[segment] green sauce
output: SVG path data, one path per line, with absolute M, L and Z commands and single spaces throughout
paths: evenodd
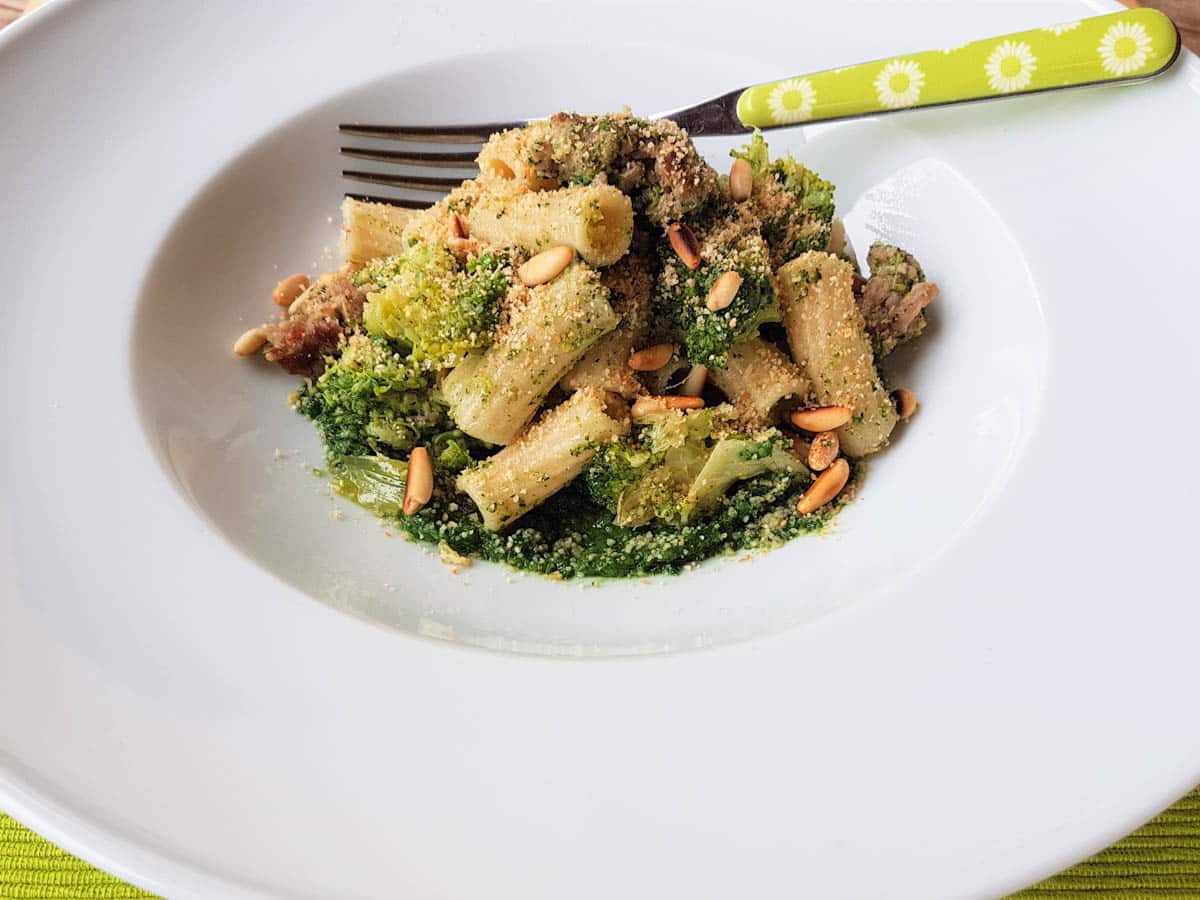
M 556 577 L 622 577 L 677 573 L 689 565 L 719 555 L 775 546 L 802 534 L 821 530 L 837 509 L 833 506 L 803 517 L 794 513 L 802 488 L 798 480 L 785 472 L 760 476 L 731 491 L 721 509 L 709 518 L 683 526 L 651 524 L 634 529 L 614 525 L 610 513 L 593 503 L 578 482 L 571 485 L 519 520 L 512 529 L 497 534 L 484 529 L 476 512 L 464 510 L 471 502 L 460 497 L 454 510 L 438 499 L 412 517 L 390 517 L 407 536 L 419 542 L 448 546 L 458 554 L 507 564 L 513 567 Z

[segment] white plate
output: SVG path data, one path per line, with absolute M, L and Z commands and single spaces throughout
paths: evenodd
M 1078 2 L 971 5 L 690 4 L 688 8 L 406 3 L 194 4 L 56 2 L 0 35 L 2 275 L 6 298 L 0 357 L 5 393 L 0 470 L 0 806 L 85 858 L 170 897 L 821 898 L 993 897 L 1061 868 L 1131 829 L 1200 780 L 1194 553 L 1197 488 L 1186 467 L 1200 434 L 1190 395 L 1200 373 L 1193 285 L 1200 67 L 1190 54 L 1154 84 L 925 112 L 775 137 L 833 179 L 860 247 L 878 233 L 909 244 L 944 288 L 930 333 L 894 372 L 924 403 L 830 537 L 802 540 L 751 562 L 721 561 L 687 577 L 582 588 L 476 567 L 459 576 L 333 499 L 305 467 L 320 460 L 312 430 L 283 404 L 291 380 L 229 356 L 231 338 L 268 311 L 266 295 L 280 273 L 321 267 L 336 234 L 338 120 L 461 120 L 623 105 L 648 113 L 756 80 L 1108 11 Z M 702 145 L 719 162 L 728 141 Z M 560 656 L 631 657 L 573 663 Z

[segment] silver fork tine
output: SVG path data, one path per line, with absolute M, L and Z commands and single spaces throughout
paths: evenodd
M 459 186 L 463 182 L 462 178 L 423 177 L 408 175 L 393 175 L 351 170 L 343 170 L 342 176 L 351 180 L 394 187 L 443 193 L 447 192 Z
M 474 169 L 477 153 L 473 151 L 440 153 L 384 150 L 354 147 L 341 147 L 340 152 L 343 156 L 408 165 L 444 168 L 457 168 Z
M 339 124 L 339 131 L 344 134 L 398 141 L 408 141 L 441 144 L 483 144 L 494 133 L 527 124 L 526 120 L 468 125 L 422 126 L 351 124 Z M 449 168 L 474 169 L 478 150 L 441 152 L 377 149 L 358 147 L 342 147 L 339 152 L 344 156 L 401 165 Z M 423 176 L 412 174 L 391 174 L 358 170 L 343 170 L 342 176 L 351 180 L 411 190 L 445 193 L 459 186 L 463 178 Z M 345 196 L 370 202 L 386 203 L 406 208 L 418 209 L 428 207 L 432 201 L 349 193 Z
M 357 193 L 346 193 L 345 197 L 362 202 L 386 204 L 409 209 L 425 209 L 432 205 L 430 200 L 416 200 L 408 198 L 399 198 Z
M 401 126 L 358 124 L 340 124 L 339 129 L 342 133 L 393 140 L 457 144 L 486 142 L 491 135 L 498 132 L 526 125 L 528 121 L 514 121 L 510 122 L 480 123 L 469 125 L 424 126 Z

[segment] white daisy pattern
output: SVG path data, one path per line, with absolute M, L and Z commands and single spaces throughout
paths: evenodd
M 1114 75 L 1125 75 L 1137 71 L 1145 66 L 1153 44 L 1152 40 L 1141 23 L 1119 22 L 1110 27 L 1103 36 L 1098 47 L 1103 67 L 1106 71 Z
M 985 64 L 985 70 L 990 88 L 999 93 L 1009 93 L 1027 88 L 1037 68 L 1037 60 L 1027 43 L 1007 40 L 995 47 Z
M 925 82 L 925 75 L 918 63 L 911 60 L 894 60 L 886 64 L 875 79 L 874 86 L 880 103 L 885 107 L 894 109 L 913 106 L 919 101 L 921 91 Z
M 773 121 L 779 124 L 787 124 L 805 121 L 811 118 L 816 100 L 816 91 L 809 79 L 789 79 L 779 83 L 772 88 L 767 100 Z
M 1072 21 L 1049 26 L 1041 29 L 1043 31 L 1058 36 L 1073 30 L 1077 28 L 1081 25 L 1081 21 Z

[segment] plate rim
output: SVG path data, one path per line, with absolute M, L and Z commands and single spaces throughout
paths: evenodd
M 209 890 L 220 889 L 226 896 L 265 897 L 277 896 L 206 872 L 202 866 L 178 860 L 144 842 L 139 841 L 56 798 L 33 778 L 22 778 L 18 766 L 0 752 L 0 808 L 17 821 L 80 858 L 128 882 L 159 893 L 210 896 Z M 1061 870 L 1103 848 L 1133 830 L 1188 793 L 1200 779 L 1200 760 L 1196 763 L 1195 777 L 1184 790 L 1159 791 L 1154 800 L 1145 800 L 1131 813 L 1103 830 L 1101 835 L 1076 842 L 1080 849 L 1063 854 L 1051 865 L 1040 867 L 1046 876 Z M 81 0 L 55 0 L 9 26 L 0 37 L 0 67 L 4 62 L 4 52 L 10 45 L 71 16 Z M 1116 0 L 1077 0 L 1082 5 L 1098 11 L 1123 8 Z M 1187 65 L 1200 74 L 1200 59 L 1186 49 L 1177 65 Z M 637 661 L 607 660 L 603 664 L 631 664 Z M 463 648 L 455 647 L 445 649 L 457 654 Z M 1162 793 L 1170 794 L 1164 805 Z M 1030 883 L 1022 879 L 1015 887 Z

